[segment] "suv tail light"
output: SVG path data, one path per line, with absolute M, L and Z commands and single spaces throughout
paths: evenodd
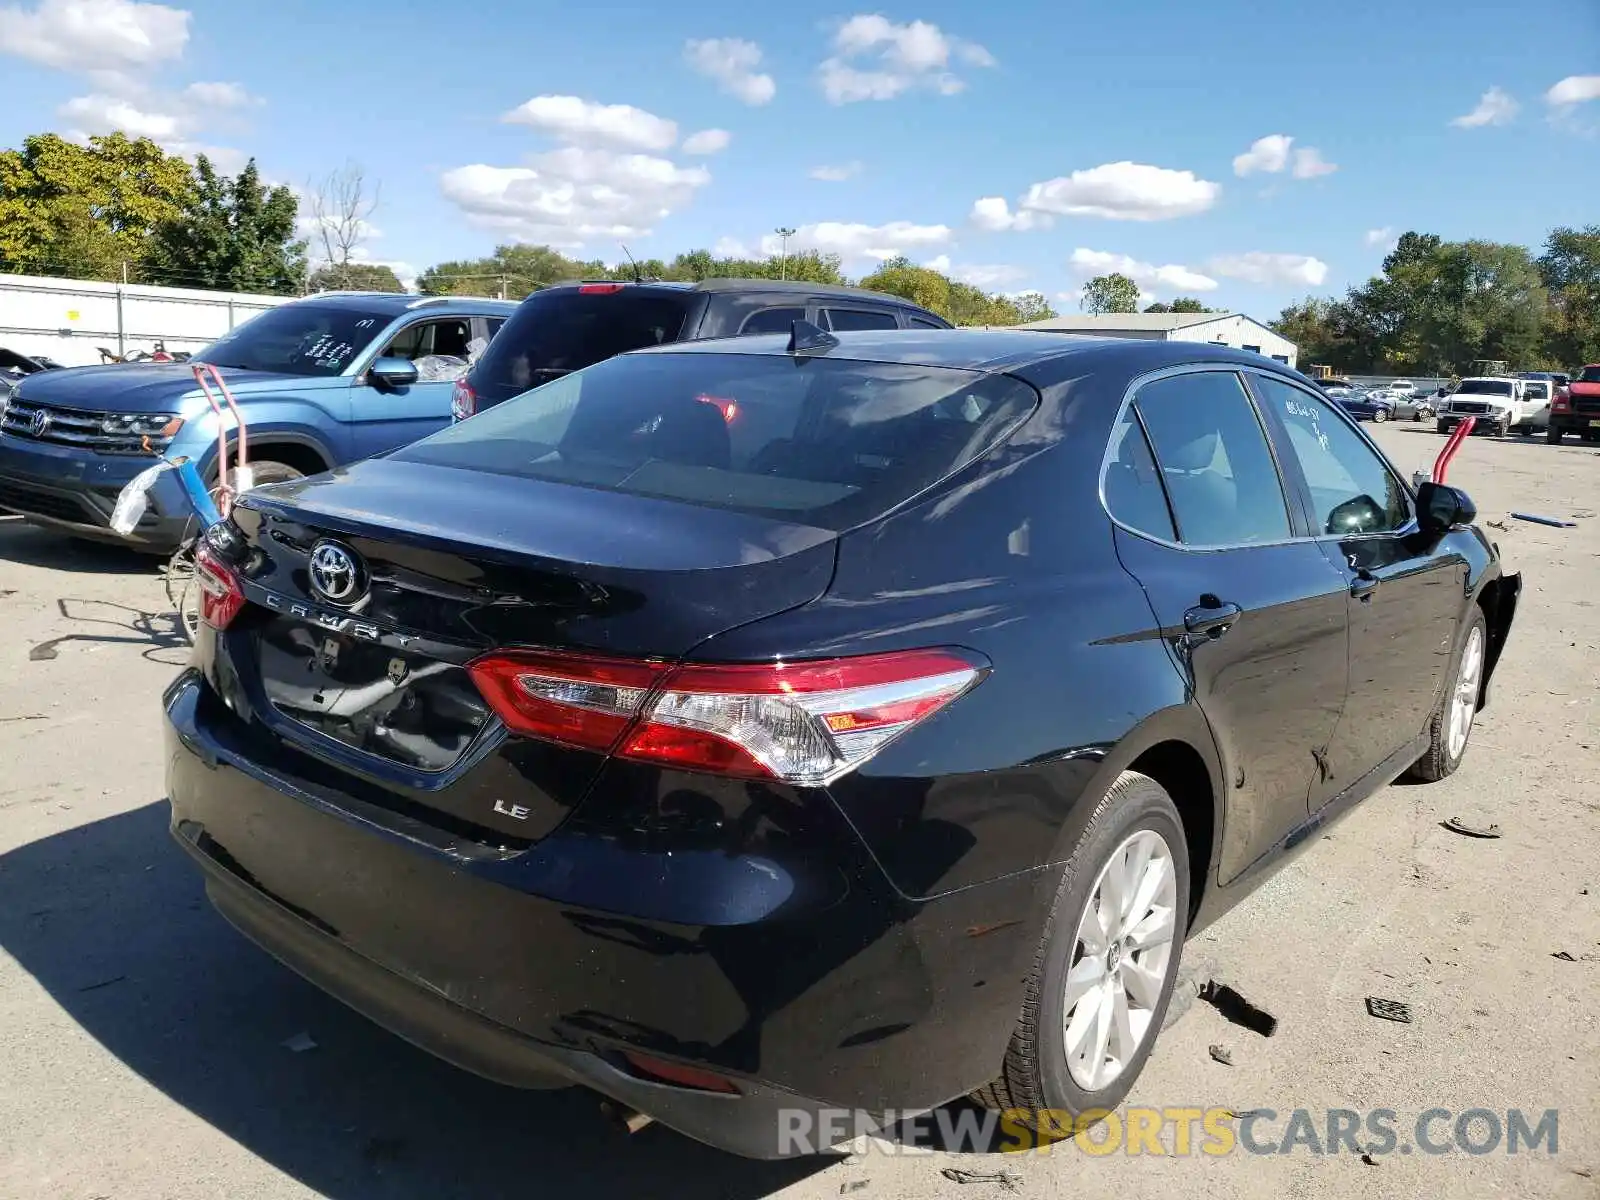
M 1571 396 L 1570 391 L 1564 388 L 1557 387 L 1552 400 L 1552 411 L 1561 412 L 1570 410 L 1571 404 Z
M 196 582 L 200 589 L 200 618 L 208 625 L 218 630 L 225 630 L 245 605 L 245 597 L 235 572 L 201 541 L 196 546 L 194 554 Z
M 457 421 L 463 420 L 475 414 L 477 402 L 475 391 L 465 377 L 456 379 L 452 392 L 451 406 L 453 419 Z
M 822 785 L 860 765 L 890 742 L 974 687 L 988 671 L 987 661 L 966 651 L 931 649 L 827 660 L 755 665 L 682 665 L 548 653 L 513 652 L 480 658 L 469 668 L 485 697 L 513 732 L 600 752 L 613 750 L 626 759 L 731 776 L 777 779 L 797 785 Z

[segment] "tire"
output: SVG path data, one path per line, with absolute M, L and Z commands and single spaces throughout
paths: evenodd
M 980 1105 L 1001 1110 L 1020 1110 L 1018 1117 L 1044 1136 L 1066 1137 L 1072 1129 L 1058 1119 L 1041 1130 L 1040 1109 L 1069 1114 L 1073 1118 L 1094 1109 L 1114 1110 L 1134 1084 L 1162 1027 L 1177 975 L 1187 926 L 1190 885 L 1187 845 L 1181 820 L 1169 794 L 1154 780 L 1137 772 L 1124 772 L 1101 799 L 1069 861 L 1053 902 L 1020 1015 L 998 1079 L 970 1095 Z M 1134 928 L 1161 928 L 1170 913 L 1170 940 L 1135 949 L 1126 937 L 1101 954 L 1082 953 L 1079 937 L 1090 918 L 1090 899 L 1106 900 L 1101 886 L 1114 864 L 1150 849 L 1146 870 L 1159 870 L 1163 860 L 1169 875 L 1157 890 L 1158 902 L 1142 920 L 1134 913 Z M 1105 1012 L 1108 1039 L 1122 1040 L 1130 1032 L 1135 1049 L 1129 1054 L 1124 1043 L 1121 1068 L 1100 1056 L 1101 1081 L 1095 1079 L 1096 998 L 1103 990 L 1122 997 L 1127 1025 L 1116 1020 L 1114 998 Z M 1069 1061 L 1068 1014 L 1080 1035 L 1072 1044 L 1085 1052 Z M 1068 982 L 1087 988 L 1072 1004 L 1067 999 Z
M 1467 750 L 1483 683 L 1483 671 L 1487 661 L 1487 627 L 1482 610 L 1474 606 L 1471 617 L 1464 627 L 1451 666 L 1449 682 L 1429 722 L 1430 749 L 1407 771 L 1409 777 L 1425 782 L 1438 782 L 1457 770 Z M 1459 718 L 1456 714 L 1456 702 L 1465 690 L 1470 691 L 1470 705 Z M 1451 735 L 1454 720 L 1465 720 L 1458 740 Z
M 1504 422 L 1499 424 L 1495 428 L 1495 436 L 1501 438 L 1508 436 L 1511 428 L 1509 422 Z
M 1375 409 L 1372 418 L 1375 423 L 1382 423 L 1388 421 L 1388 411 L 1381 407 Z
M 1435 424 L 1436 433 L 1443 435 L 1448 435 L 1451 431 L 1453 427 L 1444 422 L 1440 421 Z
M 286 482 L 305 477 L 304 473 L 293 467 L 279 461 L 270 459 L 255 459 L 250 462 L 250 467 L 253 477 L 253 486 L 263 486 L 269 484 Z M 230 484 L 236 481 L 237 471 L 230 468 L 229 477 Z
M 1545 429 L 1545 440 L 1550 444 L 1560 444 L 1562 440 L 1562 430 L 1558 427 L 1551 425 Z

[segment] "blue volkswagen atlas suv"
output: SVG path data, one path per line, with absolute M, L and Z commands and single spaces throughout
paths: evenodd
M 290 480 L 396 448 L 448 425 L 453 384 L 517 306 L 505 301 L 376 293 L 327 293 L 284 303 L 242 324 L 194 357 L 217 366 L 244 413 L 257 484 Z M 207 479 L 218 477 L 216 420 L 187 363 L 114 364 L 36 373 L 23 379 L 0 410 L 0 507 L 66 533 L 166 553 L 181 543 L 192 516 L 177 479 L 168 473 L 153 488 L 148 509 L 133 533 L 123 539 L 108 524 L 122 486 L 151 463 L 154 452 L 194 459 Z

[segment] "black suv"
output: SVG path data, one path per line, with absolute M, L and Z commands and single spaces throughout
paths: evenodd
M 554 285 L 531 294 L 521 305 L 470 373 L 456 384 L 452 407 L 454 419 L 459 421 L 555 378 L 624 352 L 672 342 L 769 333 L 789 333 L 795 320 L 806 320 L 827 330 L 949 329 L 949 322 L 901 298 L 862 289 L 798 281 L 721 278 L 692 283 L 662 282 L 581 281 Z

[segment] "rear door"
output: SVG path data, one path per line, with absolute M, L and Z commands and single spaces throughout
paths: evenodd
M 1157 375 L 1138 386 L 1113 438 L 1104 488 L 1122 563 L 1139 581 L 1228 763 L 1227 815 L 1219 871 L 1226 883 L 1303 821 L 1342 708 L 1347 684 L 1346 584 L 1308 534 L 1298 506 L 1290 507 L 1260 415 L 1236 370 L 1195 367 Z
M 1329 750 L 1329 774 L 1312 801 L 1330 799 L 1418 736 L 1429 719 L 1449 665 L 1465 593 L 1468 563 L 1442 540 L 1420 537 L 1412 496 L 1383 454 L 1318 396 L 1280 377 L 1253 372 L 1250 377 L 1270 420 L 1293 488 L 1300 493 L 1319 545 L 1344 581 L 1350 628 L 1350 695 Z
M 362 458 L 393 449 L 434 432 L 450 422 L 451 395 L 455 380 L 466 372 L 473 337 L 481 335 L 481 326 L 475 331 L 473 317 L 454 315 L 416 320 L 402 327 L 378 350 L 377 357 L 399 357 L 418 365 L 418 382 L 398 389 L 379 388 L 367 382 L 364 375 L 357 377 L 351 398 L 352 440 L 355 457 Z

